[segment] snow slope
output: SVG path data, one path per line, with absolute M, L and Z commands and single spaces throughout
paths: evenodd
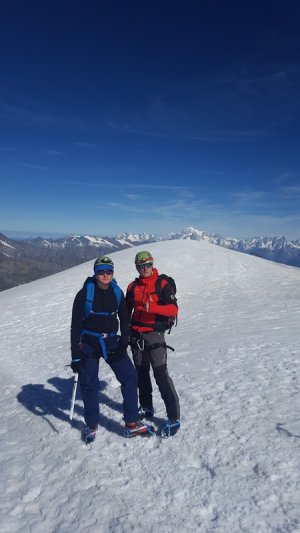
M 0 293 L 1 329 L 1 384 L 0 411 L 1 465 L 0 532 L 131 532 L 169 532 L 176 530 L 187 532 L 300 532 L 300 475 L 299 462 L 300 440 L 299 361 L 300 339 L 300 270 L 235 252 L 203 242 L 181 240 L 156 243 L 147 246 L 153 253 L 160 272 L 167 272 L 177 280 L 180 313 L 178 325 L 167 340 L 177 351 L 169 353 L 169 371 L 174 380 L 181 401 L 182 429 L 173 439 L 161 440 L 157 437 L 129 440 L 123 439 L 120 389 L 108 366 L 101 360 L 100 372 L 101 428 L 91 451 L 81 445 L 80 432 L 83 426 L 82 403 L 78 397 L 73 424 L 68 419 L 73 378 L 71 371 L 63 365 L 69 364 L 69 326 L 73 298 L 92 269 L 92 261 L 52 276 Z M 140 247 L 113 253 L 118 282 L 124 289 L 135 274 L 133 259 Z M 155 386 L 156 425 L 160 425 L 165 417 L 164 406 Z

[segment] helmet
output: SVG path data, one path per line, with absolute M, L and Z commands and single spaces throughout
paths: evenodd
M 139 264 L 149 262 L 153 262 L 153 258 L 150 252 L 146 251 L 142 251 L 138 253 L 137 253 L 135 257 L 135 264 Z
M 109 270 L 114 271 L 114 264 L 110 257 L 106 256 L 102 256 L 97 258 L 94 263 L 94 273 L 96 274 L 101 270 Z

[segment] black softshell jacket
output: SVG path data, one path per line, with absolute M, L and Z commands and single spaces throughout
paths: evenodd
M 77 294 L 74 300 L 72 313 L 71 332 L 71 351 L 72 357 L 76 356 L 80 357 L 80 345 L 81 329 L 86 329 L 100 333 L 108 333 L 118 331 L 120 326 L 121 341 L 125 344 L 128 342 L 129 334 L 129 318 L 123 292 L 117 314 L 105 316 L 91 314 L 84 320 L 84 308 L 86 300 L 86 285 L 87 281 L 93 281 L 95 284 L 95 290 L 92 308 L 93 312 L 112 312 L 116 311 L 118 306 L 116 297 L 113 289 L 110 285 L 107 289 L 100 289 L 97 284 L 94 278 L 88 278 L 83 287 Z M 85 336 L 85 341 L 96 349 L 100 346 L 96 338 L 91 336 Z

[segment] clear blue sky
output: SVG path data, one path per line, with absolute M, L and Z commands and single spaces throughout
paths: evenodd
M 179 230 L 188 225 L 226 236 L 284 235 L 292 239 L 300 238 L 300 65 L 300 5 L 298 0 L 217 0 L 122 0 L 41 0 L 11 0 L 1 4 L 0 31 L 1 52 L 0 61 L 0 172 L 1 178 L 0 231 L 64 234 L 114 234 L 126 231 L 162 233 Z

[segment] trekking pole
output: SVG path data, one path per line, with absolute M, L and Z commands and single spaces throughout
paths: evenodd
M 78 381 L 78 373 L 76 373 L 74 377 L 74 380 L 73 389 L 71 402 L 70 415 L 70 420 L 72 420 L 74 411 L 75 402 L 77 389 Z

